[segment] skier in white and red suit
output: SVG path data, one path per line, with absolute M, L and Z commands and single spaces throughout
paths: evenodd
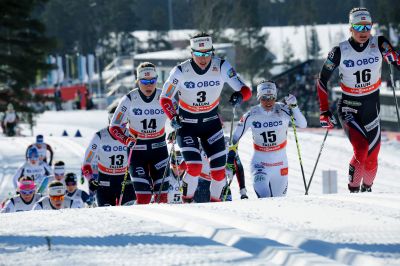
M 168 153 L 166 141 L 165 124 L 167 117 L 160 105 L 159 99 L 161 94 L 161 89 L 156 88 L 158 75 L 157 74 L 155 65 L 149 62 L 145 62 L 140 64 L 137 69 L 137 77 L 138 89 L 134 89 L 122 98 L 118 105 L 110 124 L 110 132 L 112 136 L 126 145 L 129 149 L 133 149 L 129 169 L 135 192 L 137 204 L 149 204 L 154 193 L 154 202 L 163 203 L 168 203 L 168 190 L 169 184 L 165 177 L 164 179 L 165 168 L 169 167 L 168 158 Z M 128 121 L 130 136 L 126 136 L 122 130 Z M 162 184 L 161 193 L 159 193 Z
M 383 59 L 399 68 L 400 62 L 399 56 L 385 37 L 370 35 L 373 24 L 370 14 L 366 8 L 354 8 L 350 11 L 349 18 L 351 37 L 332 49 L 327 58 L 320 73 L 317 83 L 317 88 L 320 105 L 320 118 L 321 126 L 327 128 L 333 128 L 336 122 L 329 108 L 327 84 L 334 70 L 339 67 L 340 84 L 342 91 L 342 96 L 338 103 L 338 113 L 340 121 L 353 147 L 354 154 L 350 162 L 348 188 L 350 192 L 359 192 L 361 187 L 361 192 L 370 192 L 377 172 L 378 162 L 377 158 L 380 148 L 381 136 L 379 91 L 381 84 L 381 72 Z
M 225 184 L 225 174 L 226 152 L 222 127 L 217 112 L 221 93 L 224 83 L 228 83 L 234 91 L 230 98 L 230 103 L 234 106 L 240 105 L 243 101 L 247 101 L 252 95 L 250 88 L 243 83 L 232 66 L 226 61 L 214 55 L 211 35 L 204 33 L 198 33 L 190 39 L 190 46 L 192 50 L 192 58 L 187 60 L 172 69 L 169 77 L 164 85 L 160 101 L 165 113 L 171 121 L 171 125 L 177 132 L 177 141 L 187 165 L 187 169 L 184 179 L 186 189 L 183 198 L 183 202 L 192 202 L 195 193 L 202 167 L 202 162 L 199 147 L 200 142 L 209 160 L 211 173 L 210 201 L 215 202 L 220 201 L 221 192 Z M 178 113 L 174 107 L 172 100 L 177 93 L 178 97 Z

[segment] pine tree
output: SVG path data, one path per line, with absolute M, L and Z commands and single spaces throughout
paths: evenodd
M 28 87 L 35 82 L 37 72 L 41 70 L 45 71 L 50 70 L 52 66 L 45 62 L 45 56 L 55 45 L 55 41 L 46 37 L 44 25 L 32 15 L 36 7 L 45 3 L 47 0 L 21 0 L 17 1 L 9 0 L 1 0 L 0 6 L 0 86 L 11 88 L 16 91 Z
M 296 61 L 294 58 L 294 52 L 292 48 L 292 46 L 288 38 L 286 38 L 283 44 L 283 48 L 284 54 L 283 61 L 284 69 L 286 70 L 293 66 L 295 63 L 296 65 Z
M 318 37 L 318 33 L 317 33 L 315 25 L 311 28 L 310 43 L 309 41 L 308 53 L 311 59 L 318 59 L 320 56 L 321 48 L 319 44 Z

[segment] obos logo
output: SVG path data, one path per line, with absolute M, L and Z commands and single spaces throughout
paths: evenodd
M 343 63 L 346 67 L 354 67 L 354 61 L 352 60 L 344 60 Z
M 107 145 L 103 145 L 103 147 L 102 147 L 105 152 L 110 152 L 111 150 L 111 146 Z
M 134 115 L 142 115 L 142 110 L 138 108 L 135 108 L 131 111 L 133 111 Z
M 254 128 L 261 128 L 261 122 L 255 121 L 253 123 Z
M 195 87 L 195 83 L 193 82 L 185 82 L 184 84 L 186 88 L 190 89 L 194 89 Z

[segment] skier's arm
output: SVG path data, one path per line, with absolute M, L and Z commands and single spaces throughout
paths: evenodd
M 1 209 L 0 213 L 11 213 L 15 212 L 15 208 L 14 201 L 11 199 L 9 199 L 6 203 L 3 209 Z
M 24 168 L 25 164 L 19 168 L 13 177 L 13 184 L 15 189 L 17 189 L 17 186 L 18 180 L 22 175 Z
M 237 74 L 235 70 L 227 61 L 223 60 L 221 60 L 221 74 L 224 81 L 225 82 L 229 84 L 235 92 L 240 92 L 243 98 L 243 101 L 246 101 L 250 99 L 252 95 L 252 92 L 250 88 L 246 85 L 244 83 L 241 79 Z
M 93 172 L 92 166 L 94 162 L 96 159 L 98 151 L 101 147 L 100 148 L 101 143 L 100 136 L 100 132 L 96 132 L 98 133 L 95 133 L 92 139 L 85 152 L 84 160 L 82 165 L 82 172 L 86 179 L 89 180 L 92 178 Z
M 341 54 L 339 46 L 335 46 L 331 51 L 328 55 L 328 56 L 322 68 L 317 81 L 316 84 L 317 91 L 320 104 L 320 111 L 323 112 L 328 111 L 329 109 L 328 95 L 327 84 L 335 69 L 339 66 L 341 57 Z
M 126 136 L 124 133 L 124 127 L 123 125 L 127 123 L 128 119 L 128 113 L 130 109 L 131 101 L 130 94 L 127 94 L 121 99 L 115 112 L 111 120 L 109 127 L 109 131 L 111 135 L 123 144 L 126 145 L 131 142 L 134 141 L 134 138 Z
M 48 164 L 51 166 L 52 165 L 53 155 L 54 153 L 50 145 L 46 144 L 47 149 L 50 153 L 50 159 Z
M 176 66 L 171 70 L 170 75 L 163 86 L 162 92 L 160 96 L 160 104 L 168 118 L 169 118 L 171 121 L 173 117 L 177 115 L 177 113 L 175 107 L 174 109 L 173 98 L 179 89 L 178 89 L 181 83 L 182 70 L 181 70 L 180 66 Z
M 306 119 L 300 110 L 298 106 L 289 109 L 289 107 L 287 106 L 283 106 L 282 105 L 281 110 L 287 117 L 291 124 L 291 115 L 293 115 L 296 127 L 301 128 L 306 128 L 307 126 L 307 121 Z
M 236 145 L 239 141 L 240 139 L 251 125 L 251 111 L 248 112 L 242 116 L 235 129 L 232 138 L 232 144 Z
M 386 61 L 387 63 L 391 64 L 397 68 L 400 72 L 400 57 L 399 53 L 395 51 L 395 50 L 389 41 L 383 36 L 379 36 L 378 39 L 378 43 L 379 49 L 383 57 Z

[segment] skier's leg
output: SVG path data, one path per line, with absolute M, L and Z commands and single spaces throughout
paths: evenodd
M 270 175 L 268 167 L 264 165 L 263 158 L 263 153 L 258 152 L 254 152 L 251 162 L 251 171 L 253 178 L 253 186 L 258 198 L 262 198 L 271 197 L 271 191 L 269 186 L 270 180 Z
M 181 150 L 187 168 L 183 178 L 183 198 L 184 202 L 189 202 L 193 199 L 198 183 L 198 177 L 201 173 L 202 167 L 202 162 L 199 147 L 199 143 L 197 137 L 193 136 L 189 129 L 185 127 L 180 129 L 177 134 L 177 142 Z
M 210 201 L 215 202 L 220 201 L 221 192 L 226 183 L 225 176 L 226 153 L 225 142 L 224 138 L 223 131 L 220 124 L 216 124 L 213 130 L 211 127 L 209 133 L 205 138 L 202 138 L 202 146 L 206 154 L 210 164 L 210 173 L 211 177 L 210 192 Z
M 166 175 L 166 167 L 169 167 L 169 158 L 168 151 L 166 146 L 153 150 L 153 155 L 154 161 L 150 165 L 150 174 L 152 178 L 153 182 L 153 186 L 155 202 L 162 203 L 168 203 L 168 196 L 169 182 L 168 178 L 163 175 Z M 161 187 L 161 193 L 159 193 Z
M 288 185 L 288 170 L 287 163 L 286 165 L 277 167 L 275 166 L 270 168 L 272 169 L 267 172 L 270 173 L 270 181 L 269 188 L 270 186 L 271 195 L 274 197 L 279 197 L 286 196 Z

